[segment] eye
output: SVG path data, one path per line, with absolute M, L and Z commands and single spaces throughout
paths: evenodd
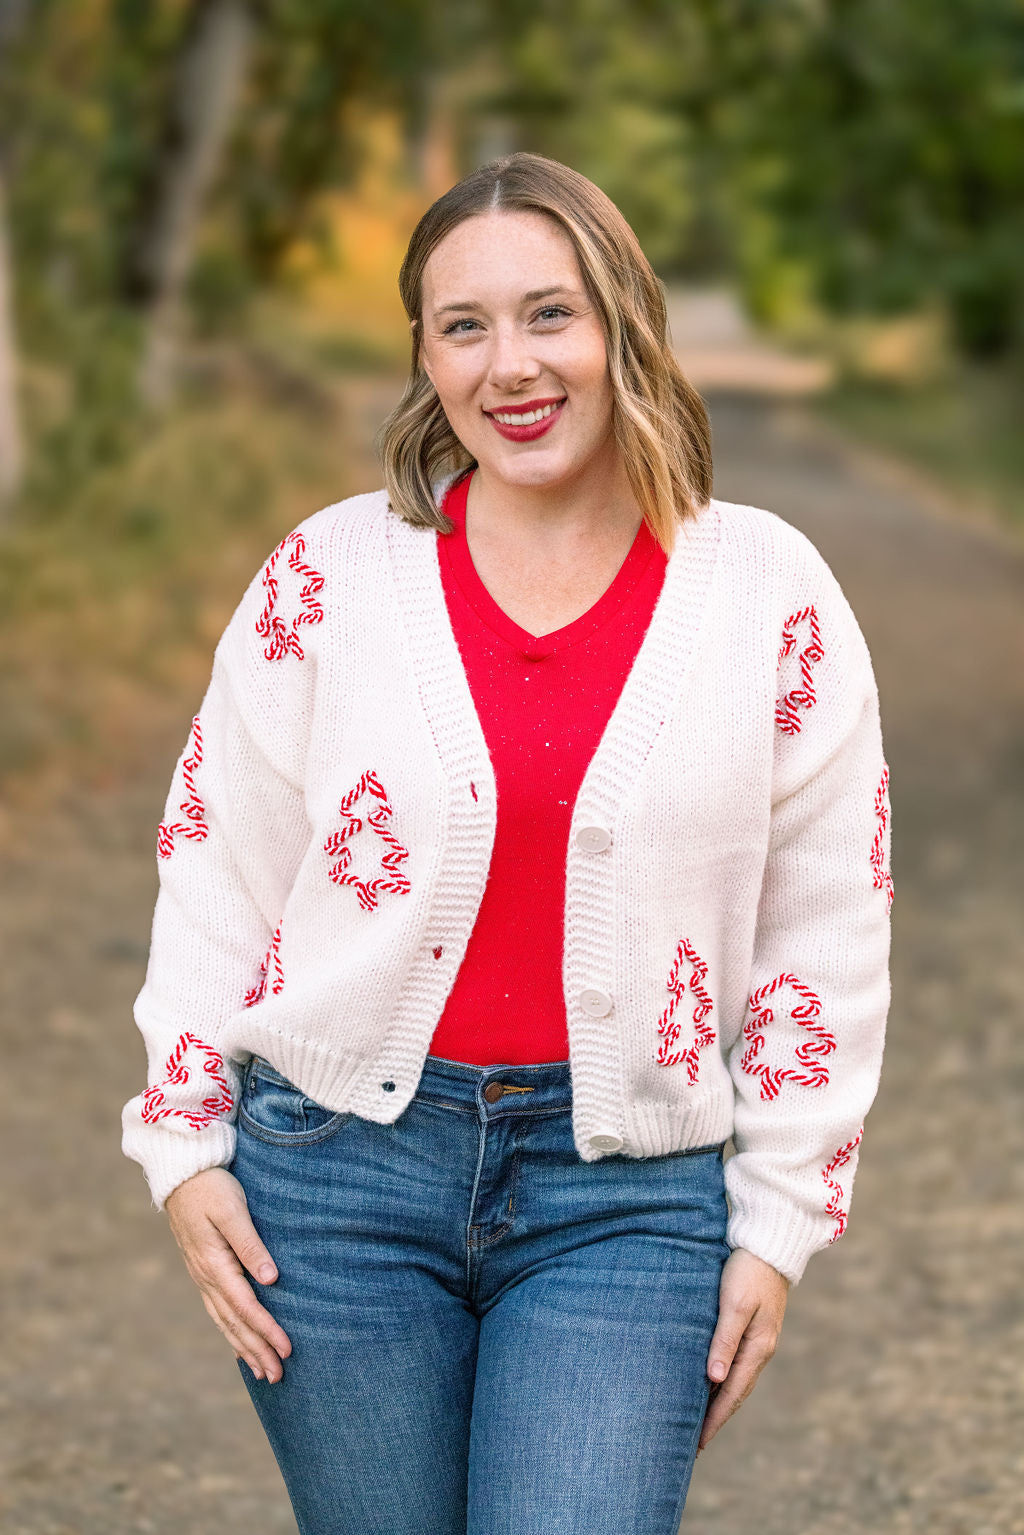
M 537 318 L 541 318 L 547 315 L 551 315 L 555 317 L 570 316 L 571 312 L 563 306 L 556 305 L 546 306 L 538 312 Z
M 465 334 L 465 332 L 460 332 L 456 329 L 463 325 L 474 325 L 478 322 L 468 318 L 463 318 L 452 321 L 444 329 L 442 335 L 457 334 Z

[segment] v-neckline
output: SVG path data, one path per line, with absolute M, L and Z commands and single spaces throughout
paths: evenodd
M 472 469 L 453 480 L 444 494 L 442 508 L 456 526 L 456 533 L 438 536 L 439 552 L 467 601 L 482 621 L 501 639 L 529 660 L 540 660 L 590 637 L 612 618 L 636 587 L 659 547 L 646 522 L 642 521 L 624 560 L 607 588 L 586 611 L 568 624 L 540 636 L 534 636 L 510 617 L 489 592 L 474 565 L 466 534 L 466 509 L 469 485 L 473 473 Z

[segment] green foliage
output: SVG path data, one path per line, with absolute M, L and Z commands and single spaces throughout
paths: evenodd
M 838 313 L 897 313 L 938 300 L 948 306 L 961 347 L 977 356 L 994 354 L 1020 341 L 1024 291 L 1024 11 L 1017 0 L 961 0 L 945 7 L 925 0 L 816 0 L 789 0 L 750 12 L 741 45 L 726 49 L 726 71 L 739 106 L 720 116 L 730 209 L 743 269 L 754 288 L 766 265 L 796 259 L 811 273 L 815 296 L 828 309 Z
M 1024 341 L 1024 9 L 1019 0 L 899 0 L 536 0 L 528 9 L 485 0 L 254 0 L 255 45 L 238 117 L 207 212 L 186 293 L 198 330 L 220 336 L 244 328 L 256 297 L 280 279 L 282 256 L 296 238 L 318 239 L 317 201 L 324 187 L 350 184 L 362 158 L 361 114 L 384 104 L 403 120 L 410 147 L 422 142 L 439 94 L 456 81 L 466 170 L 494 138 L 568 161 L 598 182 L 621 207 L 661 273 L 737 277 L 755 314 L 773 321 L 808 303 L 845 316 L 944 306 L 963 352 L 992 357 Z M 16 278 L 18 342 L 32 362 L 63 371 L 71 397 L 62 422 L 48 418 L 35 443 L 34 494 L 116 460 L 140 429 L 133 365 L 142 332 L 132 270 L 152 201 L 179 54 L 198 0 L 37 0 L 0 76 L 0 122 Z

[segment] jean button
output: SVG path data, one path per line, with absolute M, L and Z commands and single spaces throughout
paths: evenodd
M 487 1102 L 493 1103 L 499 1100 L 504 1094 L 504 1086 L 499 1082 L 490 1082 L 483 1090 L 483 1096 Z

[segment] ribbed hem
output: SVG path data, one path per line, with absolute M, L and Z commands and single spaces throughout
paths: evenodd
M 678 1104 L 640 1102 L 628 1110 L 629 1141 L 637 1156 L 660 1156 L 682 1149 L 724 1142 L 732 1133 L 733 1109 L 732 1100 L 719 1091 L 712 1091 L 693 1099 L 686 1097 Z

